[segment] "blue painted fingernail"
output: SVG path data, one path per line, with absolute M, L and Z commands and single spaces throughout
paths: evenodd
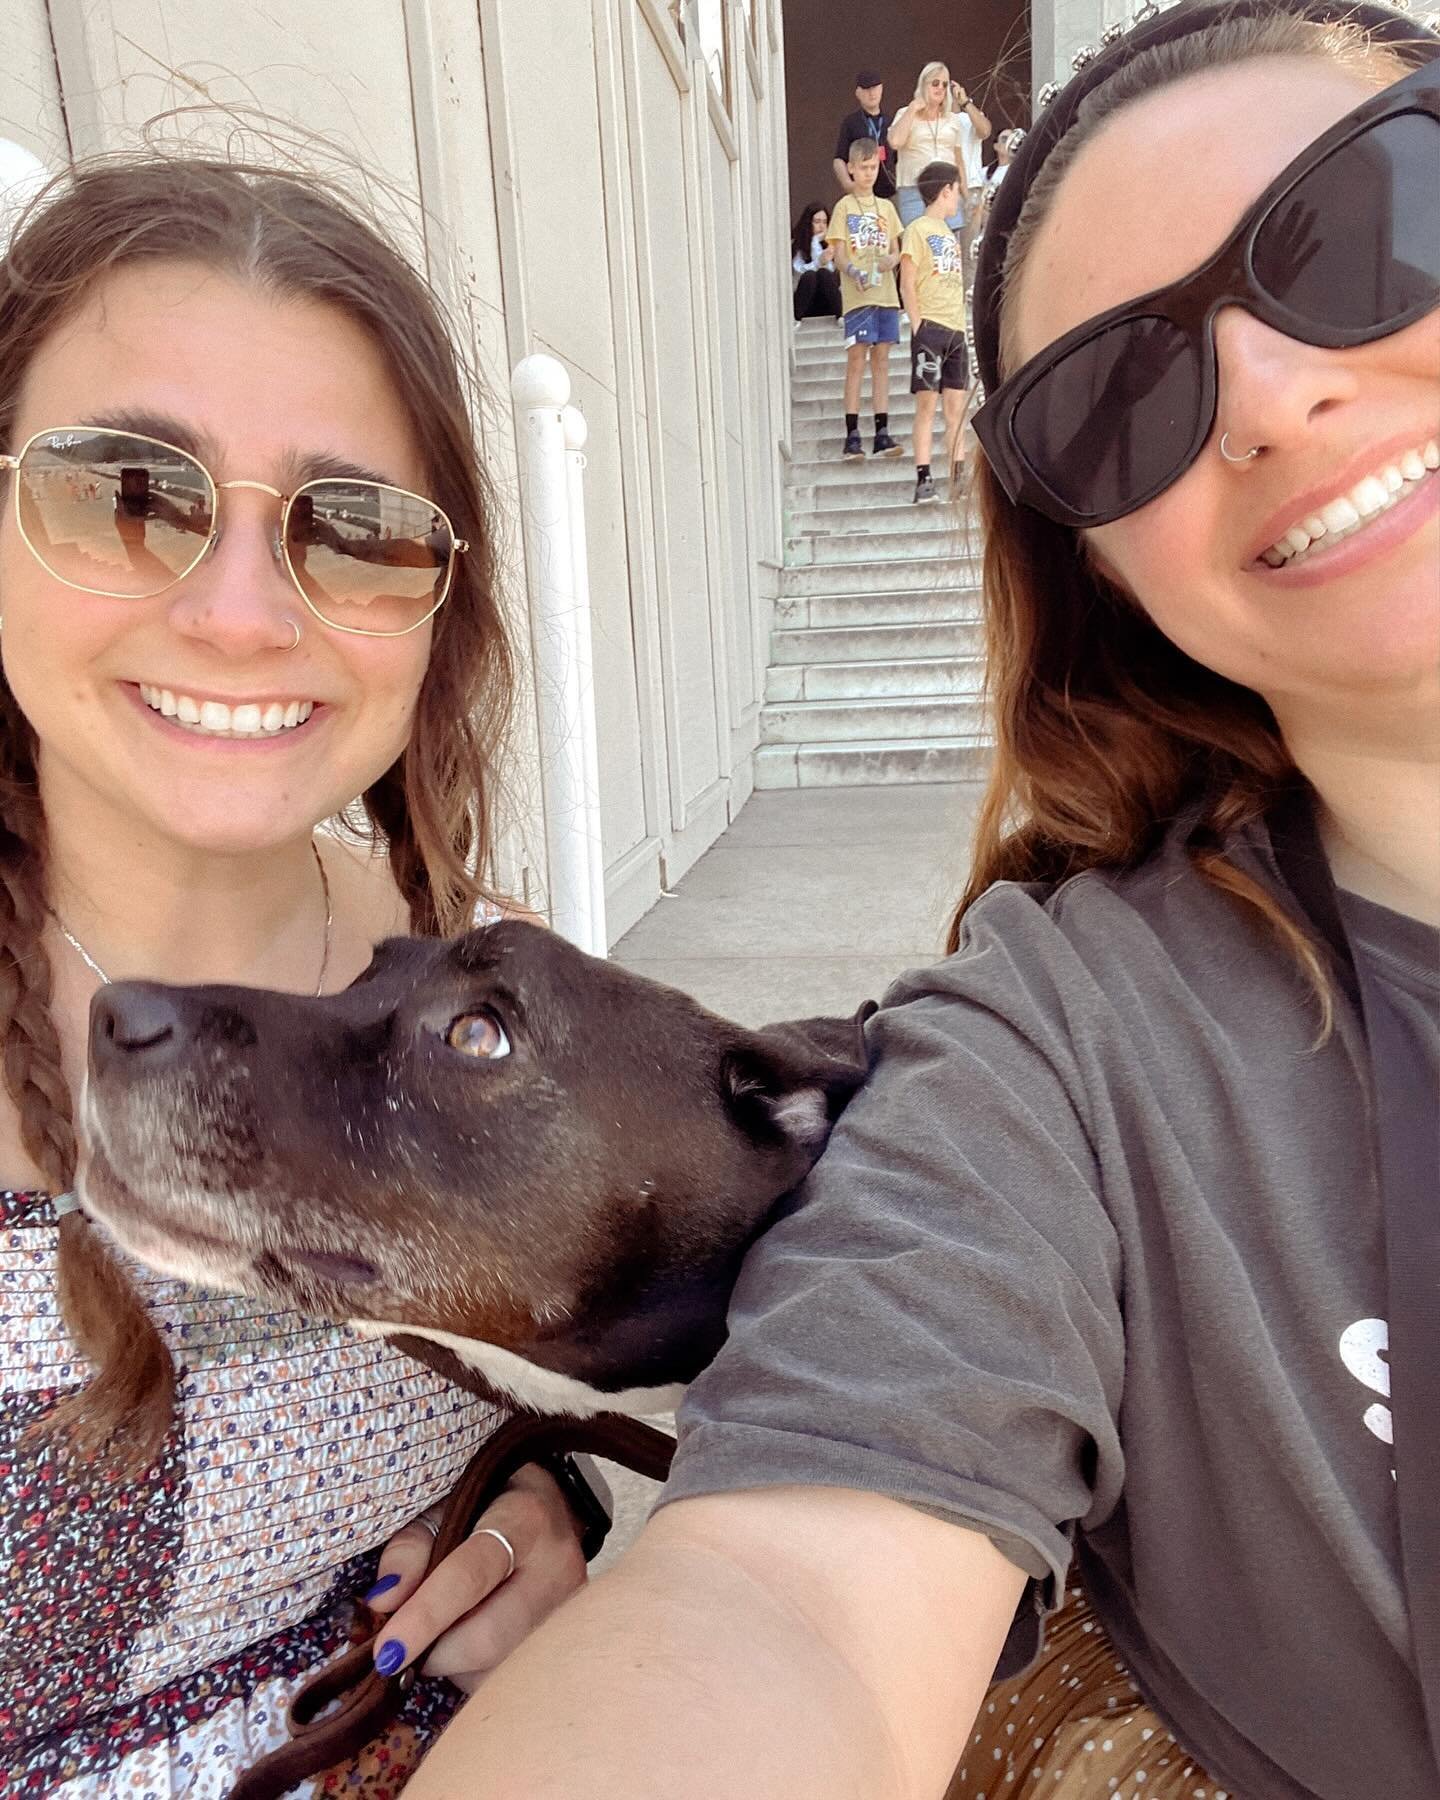
M 406 1646 L 398 1639 L 387 1639 L 381 1646 L 375 1658 L 375 1669 L 379 1675 L 388 1676 L 397 1672 L 406 1659 Z
M 401 1577 L 398 1573 L 392 1573 L 380 1579 L 363 1597 L 365 1603 L 369 1603 L 390 1591 L 399 1584 Z

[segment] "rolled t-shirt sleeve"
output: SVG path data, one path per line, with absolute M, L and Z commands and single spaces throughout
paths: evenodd
M 1102 1203 L 1081 1075 L 1069 1047 L 1093 985 L 1039 904 L 1017 887 L 998 906 L 984 903 L 958 956 L 896 985 L 871 1024 L 872 1078 L 846 1110 L 819 1164 L 747 1257 L 732 1303 L 729 1340 L 682 1405 L 680 1447 L 664 1499 L 790 1483 L 850 1487 L 889 1495 L 983 1532 L 1042 1586 L 1041 1605 L 1054 1605 L 1070 1557 L 1071 1526 L 1105 1517 L 1120 1495 L 1123 1469 L 1117 1424 L 1124 1368 L 1119 1242 Z

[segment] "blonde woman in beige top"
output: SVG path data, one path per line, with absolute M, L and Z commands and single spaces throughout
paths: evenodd
M 896 206 L 904 226 L 926 210 L 916 183 L 921 169 L 936 160 L 953 161 L 961 174 L 962 210 L 947 223 L 961 235 L 968 265 L 971 231 L 969 222 L 977 216 L 977 205 L 984 179 L 981 145 L 990 134 L 992 125 L 961 84 L 952 80 L 947 65 L 933 60 L 922 69 L 912 101 L 894 120 L 887 136 L 898 155 Z

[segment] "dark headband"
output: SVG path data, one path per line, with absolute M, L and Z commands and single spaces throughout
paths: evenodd
M 1130 28 L 1111 26 L 1097 51 L 1077 53 L 1078 74 L 1060 90 L 1042 90 L 1037 114 L 994 197 L 981 242 L 973 299 L 974 337 L 979 374 L 988 390 L 999 385 L 1000 289 L 1009 242 L 1027 196 L 1046 158 L 1074 124 L 1083 101 L 1141 51 L 1196 34 L 1231 19 L 1289 14 L 1322 24 L 1354 22 L 1378 42 L 1400 49 L 1424 44 L 1431 55 L 1436 34 L 1421 20 L 1387 6 L 1343 0 L 1186 0 L 1160 11 L 1153 0 L 1144 0 Z

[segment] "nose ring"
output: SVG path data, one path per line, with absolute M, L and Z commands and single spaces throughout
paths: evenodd
M 301 639 L 301 629 L 299 624 L 294 618 L 288 618 L 286 622 L 290 625 L 294 634 L 293 642 L 284 648 L 287 653 L 298 647 Z
M 1226 447 L 1229 432 L 1223 432 L 1218 445 L 1222 458 L 1228 462 L 1237 464 L 1252 460 L 1260 454 L 1260 446 L 1254 446 L 1242 454 L 1238 455 L 1231 454 Z

